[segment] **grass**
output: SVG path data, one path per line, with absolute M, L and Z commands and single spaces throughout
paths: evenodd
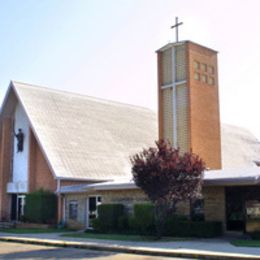
M 239 247 L 260 247 L 260 240 L 235 240 L 230 243 L 233 245 Z
M 60 232 L 58 233 L 64 232 L 71 231 L 67 229 L 47 228 L 11 228 L 9 229 L 4 229 L 0 230 L 0 232 L 2 232 L 14 234 L 32 234 L 49 233 L 53 233 Z
M 89 232 L 85 232 L 83 233 L 76 233 L 64 234 L 61 236 L 68 237 L 78 238 L 89 239 L 94 239 L 113 240 L 127 241 L 146 242 L 150 242 L 154 241 L 154 242 L 158 241 L 162 242 L 173 241 L 179 241 L 188 240 L 184 238 L 182 238 L 164 237 L 159 240 L 156 240 L 155 237 L 142 236 L 138 235 L 122 234 L 111 234 L 99 233 Z

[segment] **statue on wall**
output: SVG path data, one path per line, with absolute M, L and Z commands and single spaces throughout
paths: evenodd
M 15 132 L 15 136 L 17 140 L 17 152 L 21 152 L 23 151 L 24 137 L 24 133 L 23 133 L 21 128 L 19 128 L 18 131 L 17 135 Z

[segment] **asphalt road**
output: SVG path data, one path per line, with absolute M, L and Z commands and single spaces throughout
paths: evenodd
M 175 259 L 176 260 L 181 258 L 158 257 L 150 256 L 145 256 L 129 254 L 125 254 L 109 252 L 98 251 L 81 249 L 65 248 L 60 248 L 45 246 L 34 245 L 17 243 L 0 242 L 0 259 L 24 259 L 28 260 L 35 259 L 66 259 L 71 260 L 75 259 L 108 260 L 171 260 Z

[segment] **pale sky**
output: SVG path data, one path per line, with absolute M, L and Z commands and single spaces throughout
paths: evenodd
M 174 33 L 169 27 L 174 23 L 176 15 L 184 23 L 180 29 L 180 40 L 190 40 L 219 51 L 219 80 L 221 121 L 227 123 L 242 126 L 248 129 L 260 139 L 260 121 L 257 116 L 260 109 L 260 0 L 218 0 L 213 1 L 205 0 L 64 0 L 0 0 L 0 103 L 11 79 L 81 93 L 88 95 L 146 107 L 157 110 L 157 75 L 155 50 L 169 42 L 174 40 Z

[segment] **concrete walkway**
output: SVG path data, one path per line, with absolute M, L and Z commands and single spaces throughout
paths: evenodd
M 221 239 L 199 239 L 187 241 L 163 242 L 140 242 L 118 241 L 112 241 L 96 239 L 81 239 L 77 238 L 61 237 L 59 233 L 29 234 L 11 234 L 2 232 L 0 235 L 0 240 L 3 241 L 17 242 L 39 244 L 56 246 L 73 247 L 108 251 L 139 254 L 163 256 L 194 258 L 199 259 L 260 259 L 260 248 L 244 247 L 236 247 L 230 244 L 229 240 Z

